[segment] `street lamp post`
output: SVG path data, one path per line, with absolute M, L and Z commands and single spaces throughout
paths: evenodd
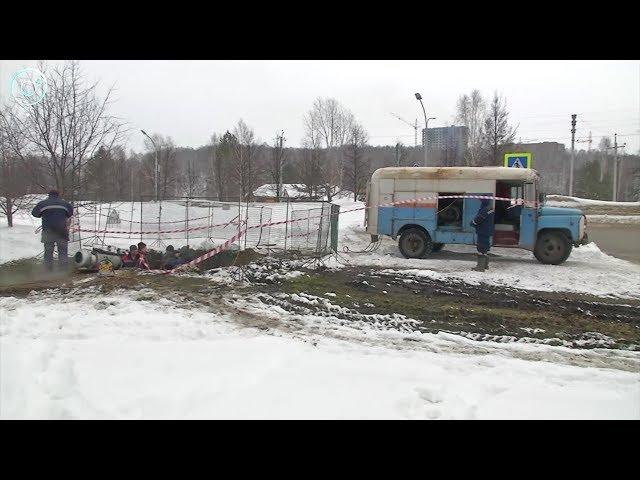
M 425 128 L 423 137 L 422 142 L 423 140 L 424 162 L 424 167 L 428 166 L 428 158 L 427 141 L 427 137 L 428 121 L 436 117 L 431 117 L 427 118 L 426 111 L 423 103 L 422 98 L 420 93 L 415 93 L 415 97 L 420 103 L 422 107 L 425 121 Z
M 140 131 L 151 141 L 151 142 L 154 147 L 155 159 L 155 166 L 154 171 L 155 169 L 154 180 L 155 200 L 157 203 L 158 199 L 158 151 L 157 146 L 154 140 L 143 130 Z
M 428 152 L 428 146 L 427 141 L 428 143 L 428 121 L 433 119 L 434 121 L 437 117 L 430 117 L 426 119 L 425 129 L 424 140 L 424 148 L 425 166 L 427 166 Z

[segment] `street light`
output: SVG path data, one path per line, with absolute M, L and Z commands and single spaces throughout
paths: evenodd
M 154 181 L 155 187 L 155 200 L 157 203 L 158 199 L 158 151 L 157 146 L 153 139 L 143 130 L 140 131 L 151 141 L 151 142 L 154 147 L 155 157 L 155 173 L 154 177 L 155 177 Z
M 415 97 L 420 103 L 422 107 L 425 121 L 425 128 L 423 138 L 424 162 L 425 168 L 428 164 L 427 140 L 427 135 L 428 121 L 436 118 L 434 117 L 427 118 L 426 111 L 420 93 L 415 93 Z

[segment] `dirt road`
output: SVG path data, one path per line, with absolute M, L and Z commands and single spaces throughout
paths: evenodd
M 590 239 L 596 243 L 601 250 L 610 255 L 639 264 L 640 264 L 640 225 L 610 224 L 597 224 L 593 223 L 588 225 L 587 231 Z

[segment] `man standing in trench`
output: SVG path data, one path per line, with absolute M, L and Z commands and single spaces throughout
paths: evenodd
M 48 195 L 48 198 L 39 202 L 32 211 L 32 215 L 38 218 L 42 218 L 42 226 L 41 241 L 44 245 L 44 264 L 47 271 L 53 271 L 53 254 L 54 246 L 57 245 L 58 253 L 58 265 L 60 270 L 66 271 L 68 260 L 68 248 L 69 234 L 67 224 L 67 219 L 73 215 L 73 206 L 61 198 L 58 190 L 51 190 Z
M 487 255 L 490 249 L 490 239 L 494 232 L 494 210 L 490 208 L 490 203 L 488 199 L 482 199 L 480 209 L 470 224 L 475 227 L 477 238 L 476 245 L 478 253 L 477 264 L 473 270 L 481 272 L 488 268 L 488 257 Z

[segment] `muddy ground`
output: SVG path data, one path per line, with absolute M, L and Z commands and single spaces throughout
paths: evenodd
M 34 291 L 54 295 L 109 293 L 122 289 L 133 292 L 138 300 L 151 300 L 162 297 L 173 299 L 186 308 L 203 308 L 210 311 L 231 313 L 239 322 L 256 327 L 290 329 L 286 319 L 270 320 L 235 306 L 245 300 L 275 305 L 290 312 L 329 318 L 346 326 L 363 324 L 377 317 L 393 317 L 395 313 L 412 320 L 401 327 L 422 332 L 446 332 L 461 335 L 474 340 L 523 341 L 581 348 L 615 348 L 640 350 L 640 301 L 598 297 L 572 293 L 541 292 L 484 285 L 470 285 L 462 282 L 434 280 L 422 277 L 383 273 L 379 268 L 351 267 L 337 270 L 317 269 L 297 263 L 293 269 L 304 273 L 294 278 L 286 274 L 293 268 L 271 259 L 252 263 L 243 267 L 218 268 L 204 275 L 195 272 L 181 275 L 163 275 L 143 273 L 136 270 L 121 270 L 111 277 L 88 273 L 68 272 L 44 277 L 41 266 L 24 261 L 0 265 L 0 295 L 24 297 Z M 310 302 L 298 294 L 326 299 L 322 302 Z M 392 320 L 387 327 L 394 329 L 399 325 Z

